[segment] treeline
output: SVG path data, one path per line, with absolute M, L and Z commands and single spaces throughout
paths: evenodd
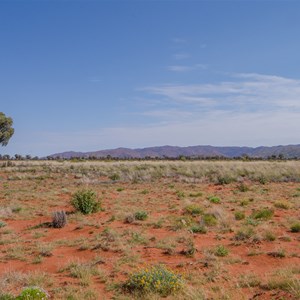
M 271 161 L 300 160 L 300 157 L 286 157 L 282 154 L 276 155 L 272 155 L 265 158 L 263 157 L 251 157 L 245 154 L 245 155 L 233 157 L 217 156 L 185 156 L 181 155 L 177 157 L 170 157 L 166 156 L 160 157 L 155 157 L 147 156 L 143 158 L 133 158 L 125 157 L 121 158 L 108 155 L 104 157 L 89 156 L 87 157 L 74 157 L 66 158 L 51 156 L 40 158 L 37 156 L 33 156 L 29 155 L 23 156 L 19 154 L 12 156 L 6 154 L 4 155 L 0 155 L 0 160 L 16 160 L 20 161 L 33 160 L 70 161 L 74 162 L 91 161 L 167 161 L 202 161 L 204 160 L 213 161 Z

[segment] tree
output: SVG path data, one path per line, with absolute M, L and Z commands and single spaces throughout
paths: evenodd
M 0 112 L 0 145 L 5 146 L 7 145 L 9 140 L 12 136 L 14 133 L 14 128 L 12 128 L 13 122 L 12 118 L 8 117 L 2 112 Z

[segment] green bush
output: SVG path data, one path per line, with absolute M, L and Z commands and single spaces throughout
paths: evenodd
M 295 233 L 300 232 L 300 222 L 298 222 L 293 224 L 292 224 L 291 228 L 291 232 Z
M 238 212 L 235 212 L 235 219 L 237 220 L 241 220 L 245 218 L 245 213 L 240 211 L 236 211 Z
M 178 291 L 184 287 L 184 281 L 181 275 L 175 273 L 163 265 L 156 265 L 151 267 L 143 269 L 137 272 L 132 274 L 129 279 L 125 282 L 123 286 L 127 291 L 132 292 L 137 292 L 141 294 L 154 293 L 158 294 L 165 297 Z
M 207 228 L 206 230 L 205 226 L 199 224 L 198 226 L 198 224 L 196 225 L 191 226 L 191 229 L 190 227 L 191 232 L 195 233 L 199 233 L 203 234 L 207 233 Z
M 7 226 L 6 225 L 6 223 L 2 221 L 0 221 L 0 228 Z
M 48 297 L 45 291 L 38 287 L 28 287 L 24 289 L 23 290 L 20 295 L 16 297 L 16 300 L 44 300 L 48 299 Z
M 79 211 L 84 214 L 89 214 L 100 211 L 101 209 L 101 205 L 99 201 L 97 199 L 96 194 L 94 191 L 90 190 L 79 190 L 74 194 L 72 198 L 71 203 L 76 210 Z
M 208 198 L 209 201 L 216 204 L 219 204 L 221 200 L 220 199 L 220 198 L 216 196 L 212 196 Z
M 187 214 L 194 215 L 192 216 L 200 215 L 202 213 L 202 209 L 199 205 L 195 204 L 191 204 L 189 205 L 184 208 L 184 212 Z
M 204 214 L 201 219 L 201 222 L 205 223 L 203 224 L 209 226 L 213 226 L 217 225 L 217 220 L 215 216 L 213 214 L 207 213 L 208 214 Z
M 228 255 L 229 251 L 226 247 L 222 245 L 218 245 L 215 249 L 214 253 L 216 256 L 223 257 Z
M 270 219 L 273 215 L 274 214 L 273 210 L 266 208 L 264 209 L 262 209 L 253 213 L 252 216 L 255 219 L 262 219 L 266 220 Z
M 144 211 L 140 211 L 136 212 L 134 216 L 136 220 L 140 220 L 142 221 L 147 219 L 148 217 L 148 213 Z

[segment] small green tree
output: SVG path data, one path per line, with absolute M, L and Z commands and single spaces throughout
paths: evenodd
M 14 133 L 14 128 L 12 128 L 13 122 L 12 118 L 8 117 L 2 112 L 0 112 L 0 145 L 5 146 L 7 145 L 9 140 L 12 136 Z

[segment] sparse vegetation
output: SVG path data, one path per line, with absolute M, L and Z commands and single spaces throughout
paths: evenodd
M 0 298 L 15 299 L 25 287 L 38 286 L 48 291 L 52 298 L 58 300 L 111 298 L 120 299 L 157 299 L 163 297 L 165 292 L 131 288 L 119 289 L 122 281 L 129 282 L 136 269 L 144 269 L 145 263 L 164 264 L 169 269 L 184 274 L 183 288 L 176 290 L 177 295 L 169 295 L 169 299 L 239 299 L 242 290 L 250 298 L 261 291 L 269 298 L 271 289 L 277 289 L 278 297 L 297 298 L 297 282 L 300 271 L 295 270 L 299 256 L 298 241 L 299 225 L 298 216 L 299 198 L 293 196 L 298 193 L 299 183 L 293 181 L 300 175 L 298 162 L 245 162 L 171 161 L 93 161 L 77 160 L 70 161 L 14 161 L 0 169 L 0 196 L 1 200 L 0 219 L 6 225 L 0 228 L 1 257 L 0 262 Z M 91 191 L 91 198 L 96 204 L 96 211 L 87 199 L 86 214 L 75 208 L 72 212 L 71 205 L 77 191 Z M 49 213 L 67 211 L 68 225 L 62 230 L 53 230 L 65 223 L 58 215 L 49 222 Z M 294 268 L 290 276 L 272 275 L 275 263 L 278 268 Z M 241 182 L 251 189 L 244 193 L 238 189 Z M 267 182 L 262 186 L 258 179 L 260 175 L 266 176 Z M 119 181 L 115 182 L 109 177 L 113 174 L 119 174 Z M 14 269 L 15 264 L 25 269 L 25 274 Z M 57 276 L 63 278 L 65 285 L 57 285 Z M 261 262 L 263 268 L 256 274 L 257 262 Z M 103 213 L 91 215 L 98 210 L 105 206 Z M 211 197 L 218 197 L 220 204 L 211 201 Z M 12 272 L 5 269 L 9 263 L 12 267 Z
M 73 195 L 71 203 L 74 207 L 77 210 L 84 214 L 89 214 L 97 212 L 101 209 L 101 205 L 99 201 L 98 202 L 96 194 L 94 191 L 90 190 L 79 190 Z
M 52 226 L 55 228 L 62 228 L 66 225 L 67 221 L 67 216 L 65 212 L 66 211 L 57 211 L 53 213 L 52 222 Z
M 135 219 L 138 220 L 143 221 L 147 219 L 148 217 L 148 213 L 145 211 L 137 211 L 134 215 Z
M 300 232 L 300 222 L 295 222 L 297 223 L 292 224 L 290 228 L 291 230 L 291 232 L 295 233 Z

